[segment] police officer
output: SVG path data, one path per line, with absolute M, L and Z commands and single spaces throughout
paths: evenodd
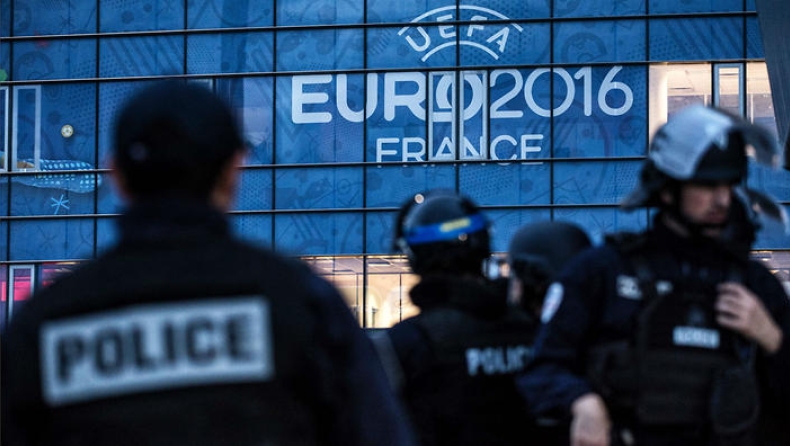
M 592 246 L 589 238 L 582 228 L 573 223 L 564 221 L 538 221 L 526 224 L 517 230 L 510 242 L 507 255 L 509 269 L 509 290 L 511 303 L 524 309 L 531 318 L 534 325 L 533 333 L 537 331 L 545 296 L 553 278 L 569 260 L 582 251 Z M 534 420 L 535 432 L 529 439 L 529 443 L 544 446 L 568 446 L 568 431 L 565 420 L 543 416 Z M 555 305 L 557 301 L 549 301 L 546 305 Z
M 130 445 L 411 444 L 406 416 L 390 389 L 374 349 L 335 290 L 301 264 L 246 244 L 230 234 L 225 212 L 231 204 L 244 152 L 239 130 L 230 108 L 204 87 L 170 79 L 145 87 L 121 107 L 114 130 L 113 176 L 129 207 L 119 219 L 120 241 L 112 249 L 35 295 L 13 318 L 2 338 L 2 444 Z
M 755 199 L 768 203 L 771 199 L 744 187 L 747 170 L 746 146 L 754 148 L 759 159 L 773 159 L 777 151 L 774 138 L 764 130 L 712 107 L 690 106 L 671 118 L 654 136 L 637 188 L 623 202 L 623 208 L 657 207 L 652 227 L 643 233 L 612 237 L 603 245 L 578 255 L 560 274 L 545 298 L 557 304 L 545 305 L 531 369 L 517 380 L 535 413 L 570 418 L 571 445 L 601 445 L 616 444 L 663 445 L 786 444 L 787 422 L 790 417 L 790 348 L 786 337 L 790 329 L 790 306 L 782 286 L 763 265 L 747 258 Z
M 537 221 L 522 226 L 514 235 L 509 244 L 508 253 L 510 300 L 515 304 L 520 306 L 536 318 L 540 316 L 544 301 L 544 297 L 554 275 L 574 256 L 585 249 L 592 246 L 589 238 L 582 228 L 573 223 L 564 221 Z
M 403 206 L 396 220 L 395 248 L 407 255 L 410 267 L 420 280 L 410 291 L 411 300 L 420 310 L 420 314 L 396 324 L 383 335 L 375 339 L 393 382 L 406 403 L 423 445 L 476 445 L 521 444 L 531 435 L 524 401 L 515 390 L 513 374 L 523 370 L 529 357 L 533 333 L 531 320 L 522 312 L 508 305 L 506 286 L 498 286 L 484 276 L 483 265 L 490 254 L 489 239 L 489 222 L 470 199 L 452 192 L 435 190 L 416 195 Z

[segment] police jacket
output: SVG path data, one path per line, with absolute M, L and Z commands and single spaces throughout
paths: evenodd
M 12 319 L 2 338 L 2 444 L 116 445 L 411 444 L 405 416 L 391 390 L 370 343 L 335 290 L 301 264 L 250 246 L 230 236 L 225 216 L 203 204 L 166 200 L 138 205 L 120 218 L 120 241 L 117 246 L 36 294 Z
M 790 304 L 781 284 L 763 265 L 753 261 L 732 257 L 711 240 L 680 238 L 657 219 L 654 228 L 645 234 L 637 251 L 652 273 L 655 295 L 640 283 L 640 275 L 635 270 L 633 257 L 624 254 L 622 249 L 609 243 L 583 252 L 562 271 L 547 293 L 541 328 L 536 340 L 534 361 L 528 371 L 517 379 L 519 388 L 531 403 L 531 410 L 538 414 L 569 417 L 572 402 L 587 392 L 607 393 L 595 385 L 590 374 L 590 366 L 601 346 L 613 346 L 623 341 L 633 344 L 636 327 L 641 325 L 647 302 L 659 295 L 688 295 L 688 287 L 711 300 L 698 313 L 685 308 L 685 317 L 693 313 L 697 321 L 667 319 L 657 324 L 663 333 L 669 359 L 683 357 L 682 369 L 700 358 L 716 358 L 717 350 L 725 353 L 727 343 L 741 346 L 733 351 L 752 351 L 756 354 L 756 376 L 759 387 L 761 426 L 764 444 L 779 444 L 780 432 L 787 432 L 786 423 L 790 418 L 790 338 Z M 715 316 L 710 306 L 715 299 L 715 284 L 726 280 L 739 280 L 759 297 L 785 335 L 780 350 L 770 356 L 756 346 L 750 350 L 744 340 L 715 323 Z M 615 425 L 626 419 L 625 423 L 638 423 L 609 406 Z M 660 381 L 671 367 L 652 367 Z M 683 304 L 674 301 L 667 309 L 683 308 Z M 619 382 L 628 384 L 627 374 L 620 377 Z M 671 421 L 673 413 L 658 413 Z M 672 396 L 672 386 L 663 393 Z M 670 440 L 667 444 L 681 444 Z M 708 428 L 698 428 L 697 433 Z
M 420 314 L 394 325 L 388 332 L 389 348 L 398 359 L 384 362 L 406 402 L 422 445 L 471 445 L 522 444 L 530 435 L 525 404 L 515 390 L 513 375 L 524 369 L 530 355 L 534 326 L 532 320 L 518 309 L 507 307 L 505 291 L 482 279 L 464 278 L 456 276 L 427 276 L 410 291 L 411 300 L 422 310 Z

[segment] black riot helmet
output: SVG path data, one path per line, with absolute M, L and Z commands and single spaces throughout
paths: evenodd
M 483 261 L 490 256 L 490 246 L 489 223 L 485 217 L 470 199 L 450 191 L 434 190 L 424 194 L 417 194 L 402 206 L 396 222 L 394 245 L 395 250 L 406 254 L 412 271 L 418 275 L 439 274 L 465 274 L 482 275 Z
M 560 221 L 539 221 L 522 226 L 514 235 L 509 245 L 507 258 L 511 276 L 519 279 L 522 284 L 519 296 L 513 296 L 524 309 L 537 311 L 542 304 L 543 297 L 554 275 L 575 255 L 592 245 L 590 239 L 582 229 L 573 223 Z
M 656 131 L 651 142 L 648 158 L 642 169 L 639 184 L 622 202 L 621 206 L 626 209 L 654 206 L 662 206 L 658 192 L 685 182 L 739 184 L 747 177 L 747 149 L 751 148 L 757 161 L 773 166 L 780 165 L 778 141 L 767 130 L 717 108 L 700 105 L 692 105 L 680 111 Z

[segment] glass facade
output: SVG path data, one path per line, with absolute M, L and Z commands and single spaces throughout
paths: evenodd
M 412 194 L 436 187 L 458 189 L 479 203 L 493 222 L 493 249 L 500 254 L 519 225 L 538 219 L 561 219 L 579 222 L 598 243 L 608 231 L 642 229 L 650 223 L 648 210 L 622 213 L 616 204 L 636 183 L 651 132 L 679 108 L 691 103 L 717 104 L 775 130 L 776 126 L 755 6 L 752 0 L 624 0 L 602 7 L 591 2 L 476 0 L 427 0 L 404 2 L 373 0 L 177 0 L 78 1 L 12 0 L 0 2 L 0 272 L 3 321 L 32 290 L 81 261 L 95 257 L 117 239 L 113 223 L 122 203 L 106 177 L 113 115 L 129 93 L 156 79 L 177 76 L 201 84 L 227 99 L 238 113 L 250 153 L 241 172 L 241 189 L 230 220 L 239 234 L 250 241 L 305 260 L 339 287 L 364 327 L 386 327 L 416 311 L 406 293 L 414 281 L 403 258 L 391 250 L 396 209 Z M 755 252 L 788 281 L 790 237 L 778 231 L 767 231 L 760 235 Z M 776 196 L 786 207 L 790 202 L 790 172 L 751 167 L 750 183 Z

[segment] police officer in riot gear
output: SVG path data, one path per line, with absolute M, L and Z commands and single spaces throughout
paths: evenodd
M 553 278 L 571 258 L 593 245 L 583 229 L 571 222 L 559 221 L 539 221 L 526 224 L 517 230 L 510 242 L 507 255 L 509 270 L 509 294 L 511 303 L 524 309 L 533 321 L 535 331 L 537 331 L 540 317 L 544 304 L 550 306 L 555 305 L 556 301 L 543 302 Z M 535 434 L 529 439 L 529 443 L 544 446 L 568 446 L 568 429 L 563 419 L 545 417 L 535 419 Z
M 542 327 L 536 340 L 534 361 L 529 371 L 516 380 L 537 414 L 569 417 L 572 445 L 634 444 L 639 445 L 720 445 L 787 444 L 787 421 L 790 417 L 790 347 L 786 337 L 790 329 L 790 305 L 781 284 L 763 265 L 749 259 L 747 246 L 753 239 L 755 202 L 770 203 L 770 198 L 744 186 L 747 170 L 747 147 L 753 148 L 759 160 L 775 161 L 776 141 L 764 130 L 712 107 L 690 106 L 671 118 L 655 135 L 637 187 L 622 203 L 624 208 L 658 207 L 652 227 L 643 233 L 612 235 L 603 246 L 579 254 L 558 276 L 545 298 L 558 304 L 544 307 Z
M 393 384 L 406 403 L 423 445 L 475 445 L 522 444 L 532 435 L 525 405 L 514 386 L 513 375 L 523 370 L 529 357 L 533 333 L 532 320 L 521 311 L 508 305 L 506 288 L 495 284 L 484 276 L 483 263 L 489 256 L 489 221 L 469 198 L 448 191 L 436 190 L 417 195 L 403 206 L 396 222 L 395 247 L 407 255 L 411 268 L 421 281 L 410 290 L 411 301 L 421 310 L 419 315 L 402 321 L 374 339 Z
M 515 304 L 520 306 L 535 317 L 539 317 L 547 290 L 553 276 L 558 273 L 568 260 L 585 249 L 591 247 L 591 241 L 585 232 L 574 223 L 562 221 L 540 221 L 524 225 L 514 235 L 509 244 L 508 253 L 510 300 Z
M 12 319 L 2 338 L 2 445 L 112 445 L 413 444 L 407 417 L 390 388 L 376 353 L 337 291 L 300 263 L 246 244 L 231 234 L 225 213 L 231 204 L 244 151 L 241 136 L 231 109 L 203 86 L 172 79 L 150 85 L 137 92 L 120 110 L 114 130 L 113 175 L 129 207 L 119 219 L 120 241 L 100 257 L 37 293 Z

